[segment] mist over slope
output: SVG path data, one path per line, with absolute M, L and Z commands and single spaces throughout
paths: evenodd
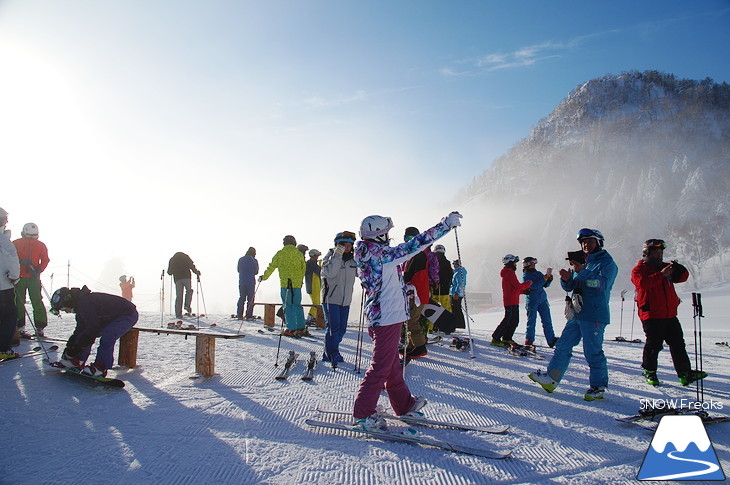
M 692 285 L 710 284 L 725 279 L 721 256 L 730 239 L 730 85 L 707 79 L 700 81 L 678 79 L 667 73 L 635 71 L 593 79 L 575 88 L 552 112 L 532 129 L 531 133 L 474 180 L 458 196 L 461 207 L 475 220 L 484 236 L 466 249 L 473 271 L 472 289 L 499 292 L 499 271 L 504 253 L 538 257 L 541 270 L 548 266 L 564 267 L 565 251 L 579 249 L 574 237 L 581 226 L 599 228 L 606 238 L 606 247 L 619 265 L 622 288 L 632 267 L 640 257 L 643 240 L 653 237 L 664 238 L 669 245 L 664 258 L 679 259 L 692 272 Z

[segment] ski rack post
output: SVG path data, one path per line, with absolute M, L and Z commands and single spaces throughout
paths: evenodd
M 695 348 L 695 365 L 699 372 L 703 373 L 702 350 L 702 340 L 701 319 L 704 317 L 701 300 L 701 293 L 694 293 L 693 291 L 692 296 L 693 315 Z M 704 388 L 703 379 L 696 379 L 696 399 L 698 403 L 704 403 Z M 699 328 L 699 341 L 698 338 L 698 326 Z
M 160 328 L 164 328 L 164 307 L 165 293 L 165 289 L 164 276 L 165 270 L 163 269 L 161 273 L 161 283 L 160 300 L 160 304 L 161 322 Z
M 364 288 L 362 288 L 360 313 L 359 317 L 358 334 L 356 349 L 355 367 L 353 370 L 359 375 L 361 371 L 360 367 L 362 352 L 362 341 L 364 314 L 364 305 L 365 293 Z
M 470 339 L 470 358 L 475 360 L 474 347 L 474 339 L 471 332 L 470 319 L 471 321 L 468 311 L 468 306 L 466 296 L 466 291 L 464 291 L 464 310 L 467 318 L 465 319 L 467 327 L 467 331 Z M 454 232 L 457 250 L 457 257 L 459 260 L 461 268 L 463 266 L 463 262 L 461 258 L 460 248 L 458 234 L 458 228 L 454 226 Z

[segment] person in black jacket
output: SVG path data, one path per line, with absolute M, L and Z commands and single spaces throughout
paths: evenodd
M 192 312 L 191 307 L 193 292 L 191 282 L 191 271 L 199 277 L 201 273 L 195 266 L 194 261 L 185 253 L 177 251 L 169 261 L 167 273 L 173 276 L 176 290 L 175 311 L 176 318 L 180 319 L 184 315 L 182 314 L 183 306 L 189 316 Z M 183 289 L 185 291 L 184 306 L 183 303 Z
M 60 362 L 63 367 L 80 369 L 82 373 L 96 377 L 105 377 L 108 369 L 112 367 L 115 342 L 136 324 L 138 317 L 136 306 L 131 302 L 119 296 L 103 293 L 91 292 L 86 285 L 81 288 L 60 288 L 54 292 L 51 298 L 51 311 L 56 314 L 60 311 L 75 313 L 77 325 L 73 333 L 68 340 Z M 91 351 L 91 346 L 100 336 L 100 341 L 97 347 L 96 360 L 91 364 L 85 365 Z
M 440 244 L 434 246 L 433 252 L 435 253 L 439 264 L 439 283 L 432 291 L 432 296 L 443 308 L 452 313 L 451 297 L 450 292 L 454 271 L 451 262 L 445 257 L 445 247 Z

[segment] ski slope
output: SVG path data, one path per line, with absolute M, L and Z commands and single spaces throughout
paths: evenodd
M 201 483 L 330 484 L 601 483 L 634 480 L 653 436 L 651 431 L 634 424 L 619 423 L 614 418 L 636 413 L 642 399 L 694 399 L 695 387 L 683 388 L 675 379 L 668 350 L 660 354 L 659 376 L 665 385 L 653 389 L 642 382 L 640 364 L 642 345 L 612 341 L 619 334 L 621 314 L 617 288 L 611 306 L 613 316 L 604 347 L 609 362 L 610 384 L 604 400 L 590 403 L 581 398 L 587 387 L 588 370 L 579 346 L 565 378 L 554 394 L 548 394 L 525 376 L 548 361 L 512 357 L 504 350 L 484 345 L 503 315 L 499 306 L 472 316 L 477 358 L 442 345 L 429 345 L 429 355 L 407 366 L 406 377 L 413 393 L 426 396 L 429 402 L 424 410 L 430 418 L 489 426 L 500 424 L 512 427 L 505 435 L 431 427 L 417 427 L 423 434 L 467 446 L 512 451 L 510 459 L 494 460 L 408 444 L 367 439 L 353 433 L 309 427 L 304 421 L 309 418 L 337 421 L 341 416 L 316 413 L 316 408 L 349 410 L 362 375 L 353 371 L 359 309 L 354 307 L 342 350 L 347 362 L 336 370 L 318 362 L 312 382 L 301 381 L 310 350 L 321 354 L 323 330 L 311 330 L 319 339 L 304 340 L 282 339 L 279 367 L 274 367 L 278 338 L 275 334 L 257 332 L 261 325 L 243 322 L 244 339 L 216 341 L 216 377 L 193 380 L 195 339 L 174 335 L 139 334 L 138 368 L 109 372 L 127 383 L 123 390 L 100 387 L 64 376 L 42 363 L 41 354 L 0 364 L 0 404 L 6 449 L 0 456 L 0 484 L 196 484 Z M 703 325 L 704 368 L 711 376 L 705 381 L 705 399 L 725 406 L 714 414 L 730 414 L 730 349 L 713 343 L 730 340 L 730 285 L 703 291 L 704 314 Z M 730 422 L 706 427 L 726 475 L 730 469 Z M 680 315 L 693 364 L 694 339 L 690 295 L 683 294 Z M 62 320 L 52 319 L 46 333 L 54 337 L 68 337 L 74 327 L 73 316 L 64 314 Z M 219 332 L 236 332 L 241 323 L 215 314 L 200 319 L 201 328 L 216 322 Z M 290 349 L 301 356 L 288 380 L 274 380 Z M 623 316 L 623 337 L 631 336 L 631 301 L 626 301 Z M 161 314 L 142 314 L 139 325 L 160 327 Z M 562 302 L 555 301 L 552 308 L 557 333 L 562 329 Z M 368 335 L 364 336 L 363 368 L 367 366 L 371 348 Z M 549 359 L 550 353 L 538 328 L 538 349 Z M 634 319 L 633 338 L 643 338 L 638 318 Z M 36 344 L 24 341 L 16 351 L 26 351 Z M 391 420 L 391 430 L 403 429 L 408 425 Z M 524 314 L 516 337 L 524 338 Z

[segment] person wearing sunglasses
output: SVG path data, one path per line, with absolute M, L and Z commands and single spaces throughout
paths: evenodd
M 574 317 L 568 320 L 560 338 L 555 345 L 555 352 L 545 372 L 538 371 L 527 376 L 539 384 L 548 392 L 553 392 L 566 372 L 572 356 L 572 350 L 582 339 L 584 355 L 589 367 L 589 388 L 584 395 L 585 401 L 595 401 L 603 398 L 608 382 L 608 372 L 607 361 L 602 347 L 605 329 L 610 322 L 609 309 L 610 294 L 619 269 L 612 257 L 604 248 L 604 237 L 598 229 L 583 228 L 578 232 L 577 239 L 585 256 L 585 264 L 571 259 L 572 270 L 561 269 L 559 273 L 561 286 L 566 292 L 579 291 L 583 300 L 579 311 L 576 307 Z
M 681 384 L 685 386 L 700 379 L 707 377 L 707 373 L 691 369 L 691 363 L 686 350 L 682 328 L 677 316 L 680 301 L 674 287 L 675 283 L 686 282 L 690 274 L 684 266 L 675 261 L 667 263 L 662 260 L 666 244 L 662 239 L 648 239 L 643 246 L 642 258 L 632 270 L 631 281 L 636 286 L 638 311 L 646 337 L 646 341 L 643 352 L 642 365 L 647 384 L 654 386 L 660 385 L 657 373 L 659 351 L 663 349 L 664 341 L 668 345 L 677 376 Z

